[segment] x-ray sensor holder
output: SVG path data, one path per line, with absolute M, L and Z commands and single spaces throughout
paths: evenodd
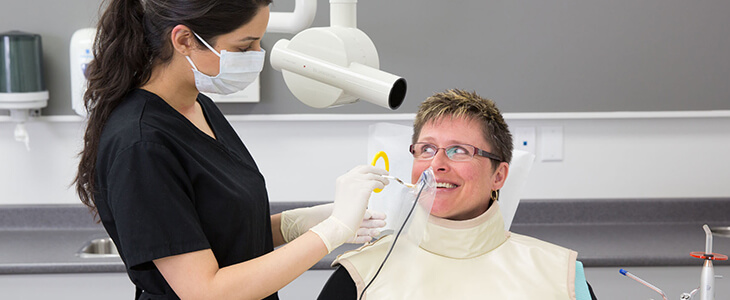
M 379 151 L 374 157 L 371 163 L 372 166 L 375 166 L 379 159 L 382 158 L 384 162 L 386 171 L 389 171 L 389 162 L 387 154 L 383 151 Z M 381 189 L 374 189 L 373 192 L 378 193 L 379 193 L 383 190 Z

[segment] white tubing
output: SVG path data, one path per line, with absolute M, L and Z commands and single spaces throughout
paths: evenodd
M 295 7 L 293 12 L 271 12 L 267 28 L 267 32 L 288 33 L 296 33 L 311 26 L 312 23 L 316 14 L 317 6 L 317 0 L 295 0 Z
M 357 23 L 356 8 L 357 0 L 330 0 L 330 26 L 334 27 L 341 26 L 339 27 L 357 28 Z
M 275 44 L 271 51 L 270 59 L 272 67 L 277 71 L 286 70 L 297 74 L 343 90 L 348 95 L 391 109 L 397 108 L 402 102 L 403 97 L 395 97 L 394 104 L 390 101 L 392 92 L 398 92 L 398 88 L 403 87 L 403 95 L 405 91 L 405 81 L 401 77 L 357 63 L 352 63 L 349 67 L 343 67 L 287 48 L 289 41 L 282 39 Z
M 704 223 L 703 228 L 704 231 L 706 235 L 705 254 L 711 254 L 713 250 L 713 238 L 712 233 L 708 225 Z

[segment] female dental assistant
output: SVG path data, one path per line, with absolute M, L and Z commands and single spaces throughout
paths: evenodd
M 234 130 L 211 100 L 199 92 L 228 94 L 244 89 L 261 71 L 265 55 L 259 44 L 268 24 L 270 0 L 110 0 L 100 19 L 94 46 L 94 59 L 87 68 L 88 88 L 84 98 L 89 117 L 75 183 L 82 202 L 95 211 L 118 249 L 136 289 L 136 299 L 278 299 L 276 292 L 316 263 L 334 248 L 361 234 L 364 240 L 377 233 L 359 226 L 382 227 L 382 216 L 364 223 L 365 209 L 371 191 L 388 183 L 383 169 L 360 165 L 337 179 L 334 203 L 270 216 L 265 182 L 252 157 Z

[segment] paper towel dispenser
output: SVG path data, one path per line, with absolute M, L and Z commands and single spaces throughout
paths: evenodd
M 41 38 L 40 35 L 16 31 L 0 33 L 0 109 L 10 110 L 11 119 L 18 123 L 15 130 L 15 139 L 26 143 L 28 148 L 28 136 L 23 123 L 28 119 L 30 110 L 46 107 L 49 95 L 44 82 Z

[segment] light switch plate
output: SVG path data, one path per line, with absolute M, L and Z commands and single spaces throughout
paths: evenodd
M 563 161 L 563 130 L 562 126 L 552 126 L 550 127 L 540 127 L 541 142 L 540 140 L 541 148 L 541 161 L 547 162 L 548 161 Z

